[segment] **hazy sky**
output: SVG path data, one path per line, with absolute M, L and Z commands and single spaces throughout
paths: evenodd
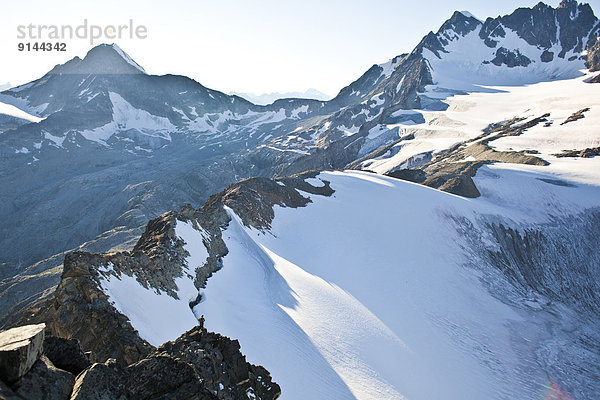
M 3 0 L 0 13 L 0 84 L 9 81 L 14 84 L 21 84 L 40 77 L 56 64 L 65 62 L 75 56 L 83 57 L 92 46 L 86 39 L 67 39 L 67 52 L 18 52 L 18 43 L 28 41 L 17 37 L 17 25 L 81 25 L 86 18 L 90 24 L 102 26 L 128 24 L 131 18 L 135 26 L 144 25 L 147 29 L 147 38 L 113 40 L 129 54 L 151 74 L 184 74 L 207 86 L 217 90 L 246 92 L 297 91 L 312 87 L 331 95 L 358 77 L 374 63 L 381 63 L 394 56 L 411 50 L 428 31 L 435 30 L 456 10 L 468 10 L 480 19 L 509 13 L 517 7 L 535 5 L 538 1 L 530 0 L 477 1 L 473 0 L 441 1 L 419 1 L 307 0 L 303 1 L 263 0 L 244 1 L 204 0 L 193 1 L 177 0 L 115 0 L 93 1 Z M 600 10 L 600 0 L 588 1 L 595 10 Z M 554 0 L 547 3 L 556 7 L 560 0 Z

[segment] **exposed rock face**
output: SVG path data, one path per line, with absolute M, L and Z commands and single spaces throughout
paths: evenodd
M 203 400 L 231 400 L 243 398 L 270 400 L 278 398 L 281 392 L 279 386 L 271 380 L 270 374 L 264 368 L 247 363 L 240 351 L 239 342 L 217 334 L 208 332 L 203 327 L 197 327 L 184 334 L 175 341 L 166 343 L 147 357 L 126 367 L 112 357 L 103 363 L 90 364 L 78 341 L 55 337 L 47 337 L 47 354 L 30 353 L 36 355 L 32 368 L 15 382 L 0 380 L 0 399 L 57 400 L 126 400 L 160 399 Z M 73 371 L 77 376 L 54 365 L 49 357 L 53 358 L 61 367 Z M 32 327 L 20 327 L 22 332 Z M 45 328 L 40 324 L 42 336 Z M 120 337 L 113 337 L 116 343 Z
M 505 65 L 509 67 L 523 66 L 524 67 L 528 66 L 532 62 L 529 58 L 522 54 L 518 51 L 512 51 L 502 47 L 496 51 L 494 59 L 490 62 L 498 66 Z
M 77 375 L 91 365 L 87 355 L 83 351 L 82 347 L 77 339 L 67 339 L 50 336 L 46 336 L 44 343 L 44 354 L 55 366 L 71 373 Z
M 315 187 L 305 182 L 306 178 L 314 177 L 319 173 L 314 170 L 300 174 L 275 180 L 264 178 L 250 178 L 231 185 L 223 191 L 210 197 L 200 210 L 195 210 L 190 206 L 183 207 L 177 218 L 183 221 L 193 221 L 207 232 L 209 237 L 205 244 L 210 255 L 204 265 L 196 270 L 196 278 L 195 282 L 197 287 L 205 287 L 206 281 L 210 276 L 220 268 L 221 259 L 226 255 L 228 251 L 221 237 L 221 228 L 225 228 L 231 219 L 224 209 L 224 205 L 231 208 L 242 220 L 245 225 L 261 230 L 268 229 L 274 216 L 273 206 L 278 205 L 284 207 L 302 207 L 307 205 L 311 200 L 299 194 L 298 190 L 313 194 L 329 196 L 334 192 L 326 181 L 322 187 Z
M 174 280 L 181 275 L 188 255 L 181 240 L 174 234 L 177 220 L 190 222 L 207 234 L 205 242 L 209 255 L 205 265 L 197 269 L 196 286 L 201 287 L 209 276 L 220 267 L 220 260 L 228 251 L 221 237 L 221 231 L 231 220 L 224 207 L 230 207 L 242 220 L 244 224 L 260 229 L 269 228 L 274 215 L 273 206 L 302 207 L 311 202 L 298 191 L 329 196 L 334 192 L 326 181 L 320 186 L 312 186 L 304 179 L 316 177 L 317 171 L 277 180 L 258 178 L 244 180 L 211 197 L 200 210 L 185 205 L 179 213 L 169 212 L 151 221 L 132 252 L 97 254 L 78 252 L 68 254 L 65 258 L 63 275 L 53 300 L 22 312 L 22 320 L 43 320 L 47 322 L 53 337 L 48 339 L 48 355 L 62 368 L 79 374 L 75 385 L 74 398 L 85 398 L 87 392 L 98 396 L 97 390 L 105 391 L 112 398 L 206 398 L 233 399 L 250 396 L 262 399 L 275 399 L 281 391 L 264 368 L 246 363 L 237 341 L 197 328 L 176 341 L 167 343 L 157 350 L 140 338 L 125 316 L 116 311 L 102 291 L 101 282 L 105 276 L 125 274 L 135 276 L 140 285 L 153 288 L 173 297 L 177 296 Z M 89 362 L 81 350 L 92 351 L 91 360 L 97 363 L 86 369 Z M 168 374 L 177 370 L 177 379 Z M 115 359 L 107 364 L 101 364 L 108 358 Z
M 576 121 L 585 117 L 584 113 L 590 110 L 590 108 L 584 108 L 574 113 L 568 117 L 565 121 L 560 124 L 563 125 L 564 125 L 568 123 Z
M 125 383 L 125 376 L 123 367 L 118 364 L 115 359 L 108 359 L 105 364 L 96 363 L 79 375 L 76 380 L 72 390 L 71 400 L 107 399 L 122 400 L 126 400 Z
M 204 388 L 202 382 L 198 377 L 191 365 L 165 354 L 157 354 L 129 366 L 126 371 L 127 377 L 126 393 L 129 399 L 153 399 L 158 397 L 168 399 L 217 399 L 213 395 Z
M 566 150 L 561 153 L 557 154 L 554 155 L 557 157 L 575 157 L 588 158 L 600 155 L 600 147 L 597 147 L 593 148 L 588 148 L 581 150 Z
M 9 383 L 13 383 L 26 374 L 42 354 L 45 331 L 45 324 L 38 324 L 19 327 L 7 330 L 0 333 L 0 380 Z
M 213 197 L 198 211 L 187 205 L 179 213 L 169 212 L 150 222 L 137 244 L 131 252 L 92 254 L 79 252 L 68 254 L 65 258 L 63 276 L 53 299 L 23 313 L 23 320 L 42 320 L 47 322 L 52 336 L 47 339 L 47 355 L 61 368 L 78 375 L 73 392 L 73 399 L 94 398 L 161 398 L 234 399 L 251 396 L 258 399 L 273 399 L 279 397 L 280 389 L 264 368 L 247 363 L 240 351 L 239 343 L 199 327 L 157 349 L 140 338 L 125 316 L 116 311 L 103 291 L 100 282 L 105 275 L 135 275 L 140 285 L 153 288 L 172 296 L 177 296 L 175 278 L 181 275 L 188 254 L 175 232 L 176 221 L 189 221 L 208 234 L 205 244 L 210 253 L 205 265 L 197 270 L 196 286 L 204 284 L 208 276 L 220 267 L 220 259 L 228 252 L 220 232 L 231 220 L 224 207 L 229 207 L 248 225 L 260 229 L 268 228 L 274 216 L 273 205 L 285 207 L 303 207 L 311 201 L 299 191 L 330 196 L 333 192 L 327 181 L 321 186 L 312 186 L 304 179 L 315 177 L 317 173 L 311 172 L 296 176 L 277 180 L 254 178 L 239 182 Z M 89 368 L 90 359 L 96 363 Z M 91 351 L 90 358 L 83 351 Z M 109 357 L 111 361 L 103 363 Z
M 586 65 L 590 71 L 594 72 L 600 70 L 600 40 L 596 39 L 593 43 L 593 45 L 588 48 L 588 52 L 587 56 Z
M 9 386 L 4 383 L 4 382 L 0 381 L 0 399 L 5 400 L 22 400 L 22 398 L 17 396 L 10 388 Z
M 217 334 L 209 332 L 198 326 L 172 342 L 167 342 L 149 356 L 124 368 L 115 359 L 110 359 L 105 363 L 96 363 L 84 371 L 78 376 L 74 385 L 71 400 L 96 399 L 159 399 L 232 400 L 246 398 L 270 400 L 278 398 L 281 392 L 279 386 L 271 380 L 269 373 L 264 368 L 248 364 L 241 353 L 238 342 Z
M 255 366 L 246 362 L 245 358 L 240 352 L 240 347 L 238 341 L 227 338 L 218 334 L 208 332 L 200 326 L 187 332 L 175 341 L 165 343 L 156 350 L 158 354 L 166 353 L 184 361 L 191 365 L 196 373 L 203 378 L 203 385 L 220 399 L 229 400 L 244 398 L 275 399 L 279 397 L 281 390 L 277 384 L 272 381 L 270 375 L 264 368 Z
M 46 356 L 42 355 L 36 362 L 30 371 L 16 383 L 13 387 L 14 392 L 23 399 L 34 400 L 44 400 L 48 399 L 65 400 L 69 400 L 75 377 L 70 373 L 56 368 Z

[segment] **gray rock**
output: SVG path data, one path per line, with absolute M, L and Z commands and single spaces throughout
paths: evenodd
M 82 349 L 79 340 L 75 339 L 68 339 L 51 336 L 47 336 L 44 341 L 44 353 L 56 367 L 64 370 L 76 375 L 78 374 L 91 365 L 90 361 Z
M 157 354 L 132 365 L 127 368 L 127 392 L 128 398 L 135 399 L 153 399 L 159 396 L 166 399 L 180 398 L 185 399 L 198 398 L 196 399 L 210 398 L 211 394 L 203 386 L 196 374 L 192 366 L 180 360 L 165 354 Z
M 113 359 L 109 359 L 106 363 L 102 364 L 98 363 L 94 364 L 77 377 L 72 391 L 71 400 L 126 400 L 124 369 Z
M 11 389 L 8 385 L 7 386 L 4 382 L 0 381 L 0 400 L 21 400 L 21 398 L 16 395 Z
M 27 373 L 40 356 L 42 354 L 45 331 L 45 324 L 40 324 L 36 325 L 29 325 L 10 329 L 0 333 L 0 379 L 5 382 L 10 383 L 16 382 L 20 378 Z
M 15 393 L 22 398 L 30 400 L 69 400 L 75 379 L 71 373 L 56 368 L 48 358 L 42 355 L 40 359 L 36 362 L 29 372 L 12 387 Z
M 196 327 L 180 336 L 177 340 L 165 343 L 157 349 L 158 354 L 168 354 L 191 365 L 198 376 L 202 378 L 202 383 L 205 388 L 216 394 L 217 399 L 229 400 L 249 398 L 248 393 L 252 393 L 255 399 L 268 400 L 277 399 L 281 393 L 281 389 L 277 383 L 273 382 L 268 371 L 261 367 L 254 366 L 246 361 L 245 357 L 240 351 L 239 342 L 218 334 L 206 331 L 200 327 Z
M 589 46 L 587 56 L 586 65 L 592 72 L 600 70 L 600 40 L 596 39 L 593 43 L 593 45 Z

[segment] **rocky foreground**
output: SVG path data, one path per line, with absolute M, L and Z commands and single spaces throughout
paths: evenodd
M 10 329 L 0 333 L 0 399 L 69 399 L 73 400 L 92 399 L 187 399 L 206 400 L 247 398 L 252 399 L 277 399 L 281 390 L 264 368 L 247 363 L 240 351 L 239 342 L 208 331 L 199 326 L 187 332 L 173 342 L 168 342 L 157 348 L 152 348 L 149 354 L 137 362 L 124 366 L 120 360 L 110 358 L 102 362 L 91 362 L 95 355 L 83 350 L 78 340 L 46 336 L 46 324 L 35 324 Z

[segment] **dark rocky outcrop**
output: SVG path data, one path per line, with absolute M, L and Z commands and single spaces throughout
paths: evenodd
M 72 374 L 55 367 L 49 359 L 43 354 L 36 362 L 30 371 L 15 384 L 13 385 L 12 390 L 19 396 L 24 399 L 31 400 L 45 400 L 49 399 L 56 400 L 69 400 L 75 379 Z
M 113 358 L 102 364 L 96 363 L 79 375 L 74 386 L 72 400 L 95 398 L 128 399 L 168 399 L 231 400 L 250 397 L 258 399 L 276 399 L 281 393 L 279 386 L 271 380 L 269 373 L 264 368 L 248 364 L 241 353 L 238 342 L 217 334 L 208 332 L 200 326 L 185 333 L 177 340 L 163 344 L 153 354 L 123 369 Z
M 581 150 L 565 150 L 561 153 L 555 154 L 556 157 L 575 157 L 588 158 L 600 155 L 600 147 L 596 147 L 594 148 L 588 148 Z
M 592 43 L 592 45 L 588 47 L 588 50 L 586 63 L 586 67 L 592 72 L 600 71 L 600 40 L 596 39 Z
M 53 319 L 48 324 L 53 335 L 68 338 L 78 339 L 85 350 L 93 352 L 94 358 L 90 361 L 103 361 L 109 358 L 115 358 L 124 365 L 136 362 L 147 355 L 153 349 L 148 343 L 140 338 L 130 324 L 125 316 L 117 312 L 109 302 L 107 297 L 99 288 L 99 271 L 94 267 L 104 265 L 110 261 L 116 261 L 124 256 L 120 253 L 105 256 L 85 253 L 71 253 L 65 257 L 64 270 L 61 282 L 57 288 L 52 306 L 54 311 Z
M 590 110 L 590 108 L 584 108 L 574 113 L 568 117 L 565 121 L 560 124 L 563 125 L 564 125 L 571 122 L 577 121 L 577 120 L 585 118 L 585 117 L 584 113 Z
M 546 50 L 541 54 L 540 58 L 542 62 L 546 63 L 551 62 L 554 58 L 554 52 L 553 52 Z
M 96 363 L 79 375 L 76 380 L 72 391 L 71 400 L 105 399 L 126 400 L 125 383 L 125 375 L 123 367 L 113 359 L 109 359 L 104 363 Z
M 157 354 L 129 366 L 126 371 L 127 381 L 126 389 L 127 397 L 133 399 L 153 399 L 159 397 L 166 398 L 195 399 L 218 399 L 207 390 L 191 365 L 166 354 Z
M 240 352 L 240 347 L 237 340 L 232 340 L 221 335 L 209 332 L 200 327 L 196 327 L 183 335 L 175 341 L 165 343 L 156 350 L 158 354 L 165 353 L 180 359 L 191 365 L 199 376 L 203 377 L 203 384 L 213 393 L 217 394 L 219 399 L 259 398 L 264 399 L 273 399 L 279 397 L 281 390 L 279 386 L 271 380 L 270 374 L 263 368 L 248 363 Z
M 262 367 L 249 364 L 241 353 L 239 343 L 224 336 L 209 332 L 199 326 L 185 333 L 175 341 L 167 342 L 148 356 L 126 367 L 113 358 L 90 365 L 77 341 L 49 336 L 47 354 L 38 355 L 31 369 L 15 382 L 0 381 L 0 399 L 55 400 L 148 400 L 152 399 L 209 400 L 231 400 L 246 398 L 273 400 L 281 395 L 281 388 L 272 381 L 269 372 Z M 48 356 L 58 360 L 62 366 L 78 373 L 77 376 L 54 365 Z
M 44 354 L 52 363 L 55 366 L 71 373 L 77 375 L 91 365 L 88 357 L 84 352 L 78 339 L 68 339 L 57 337 L 47 336 L 44 341 Z
M 531 64 L 531 60 L 527 57 L 525 55 L 521 54 L 519 50 L 513 51 L 507 49 L 501 46 L 496 52 L 494 59 L 490 62 L 497 66 L 505 65 L 511 67 L 521 66 L 525 67 Z

